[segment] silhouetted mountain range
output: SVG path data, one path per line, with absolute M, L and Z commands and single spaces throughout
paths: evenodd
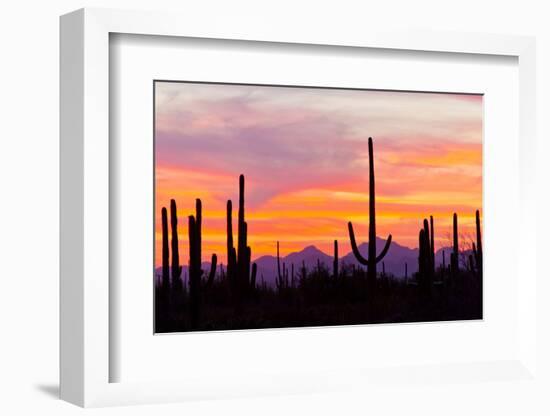
M 396 277 L 405 277 L 405 263 L 407 263 L 409 277 L 418 270 L 418 248 L 412 249 L 392 241 L 390 248 L 384 259 L 385 270 L 387 274 L 392 274 Z M 323 252 L 311 244 L 298 252 L 294 252 L 280 258 L 282 268 L 284 262 L 289 271 L 289 277 L 292 264 L 294 264 L 295 274 L 298 278 L 303 263 L 309 271 L 317 267 L 317 262 L 332 270 L 333 256 Z M 268 286 L 274 286 L 277 275 L 277 256 L 266 255 L 253 260 L 257 265 L 257 280 L 260 285 L 263 279 Z M 443 252 L 445 252 L 445 264 L 449 265 L 451 247 L 444 247 L 436 251 L 436 268 L 443 263 Z M 354 265 L 358 267 L 362 267 L 353 254 L 351 251 L 339 259 L 340 267 L 347 265 Z M 366 257 L 368 253 L 368 243 L 363 243 L 358 246 L 359 251 Z M 376 243 L 378 253 L 384 246 L 385 240 L 377 237 Z M 206 271 L 210 269 L 210 262 L 202 262 L 202 269 Z M 182 279 L 187 275 L 187 266 L 182 266 Z M 471 253 L 471 249 L 461 253 L 463 257 Z M 382 261 L 377 266 L 377 271 L 382 272 Z M 160 266 L 156 271 L 157 275 L 162 274 Z M 466 266 L 461 263 L 461 268 Z

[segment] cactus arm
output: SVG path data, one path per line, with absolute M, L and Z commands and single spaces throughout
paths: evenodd
M 359 263 L 363 265 L 368 266 L 369 264 L 368 260 L 363 257 L 359 251 L 356 243 L 355 236 L 352 224 L 351 222 L 348 222 L 348 226 L 350 241 L 353 253 Z M 384 251 L 383 252 L 385 255 Z
M 171 247 L 172 253 L 171 274 L 171 278 L 172 286 L 175 290 L 179 291 L 182 287 L 181 276 L 181 272 L 182 268 L 180 264 L 179 255 L 179 246 L 178 231 L 177 227 L 178 223 L 176 201 L 173 199 L 171 199 L 170 204 L 171 230 L 172 236 Z
M 206 284 L 209 288 L 212 285 L 214 280 L 217 266 L 217 256 L 216 254 L 212 254 L 211 263 L 211 265 L 208 279 Z
M 245 281 L 247 289 L 250 288 L 251 284 L 251 279 L 248 278 L 251 274 L 251 250 L 250 246 L 247 246 L 246 249 L 245 263 L 244 267 L 245 277 Z
M 392 239 L 392 235 L 390 234 L 387 239 L 383 250 L 382 251 L 376 258 L 376 263 L 380 262 L 386 255 L 390 247 Z

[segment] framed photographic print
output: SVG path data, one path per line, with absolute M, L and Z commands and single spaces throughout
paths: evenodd
M 155 122 L 155 332 L 248 329 L 478 319 L 482 319 L 482 95 L 209 83 L 154 81 Z M 356 237 L 353 224 L 366 236 Z
M 397 381 L 404 392 L 413 384 L 536 381 L 536 271 L 529 245 L 537 226 L 533 208 L 534 130 L 534 42 L 531 38 L 469 34 L 388 33 L 365 30 L 356 33 L 328 34 L 320 26 L 304 34 L 302 30 L 243 20 L 238 27 L 221 18 L 206 28 L 190 16 L 84 9 L 61 18 L 61 397 L 81 407 L 335 391 L 376 392 Z M 513 254 L 502 261 L 511 241 L 517 242 Z

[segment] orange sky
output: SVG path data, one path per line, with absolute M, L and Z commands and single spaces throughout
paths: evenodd
M 161 227 L 159 211 L 173 198 L 177 200 L 182 261 L 188 262 L 187 216 L 194 213 L 195 198 L 201 198 L 203 206 L 203 261 L 207 261 L 214 251 L 225 264 L 225 209 L 227 198 L 234 203 L 234 233 L 236 233 L 236 209 L 238 201 L 238 175 L 244 173 L 246 180 L 246 216 L 253 259 L 266 254 L 275 255 L 276 240 L 281 241 L 281 254 L 285 255 L 311 244 L 330 254 L 334 238 L 339 241 L 341 256 L 350 251 L 346 223 L 352 220 L 359 242 L 366 241 L 368 234 L 368 137 L 373 136 L 376 177 L 377 234 L 384 238 L 390 233 L 398 244 L 415 247 L 423 218 L 434 215 L 437 246 L 449 245 L 453 211 L 459 214 L 460 233 L 467 237 L 475 232 L 474 211 L 482 207 L 482 97 L 469 95 L 414 93 L 157 82 L 155 98 L 156 216 L 156 265 L 160 264 Z

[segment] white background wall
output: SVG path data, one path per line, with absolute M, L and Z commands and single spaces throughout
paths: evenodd
M 86 2 L 62 0 L 39 1 L 5 0 L 0 7 L 0 179 L 2 196 L 0 207 L 0 408 L 1 414 L 71 414 L 79 412 L 78 408 L 56 400 L 58 377 L 58 63 L 58 16 L 83 6 L 175 10 L 194 14 L 208 25 L 208 16 L 213 13 L 230 16 L 240 12 L 253 16 L 266 16 L 284 25 L 324 25 L 329 32 L 348 25 L 375 25 L 446 30 L 536 35 L 538 44 L 538 86 L 539 178 L 548 177 L 548 165 L 550 128 L 547 119 L 550 112 L 550 14 L 545 8 L 545 1 L 466 0 L 364 1 L 252 1 L 240 0 L 222 1 L 114 0 L 108 1 L 90 0 Z M 485 386 L 455 385 L 418 387 L 395 395 L 390 386 L 385 395 L 359 397 L 341 393 L 331 395 L 271 398 L 211 402 L 97 410 L 101 414 L 148 414 L 152 412 L 171 414 L 296 414 L 300 412 L 310 414 L 430 414 L 461 415 L 471 412 L 475 414 L 547 414 L 550 406 L 545 399 L 549 389 L 537 391 L 528 384 L 521 386 L 499 383 Z M 549 212 L 549 184 L 541 179 L 539 213 L 539 267 L 545 266 L 548 244 L 542 235 L 548 231 L 548 220 L 541 215 Z M 546 318 L 541 324 L 542 350 L 540 356 L 543 365 L 547 365 L 550 326 Z M 544 282 L 537 290 L 550 298 L 549 284 Z M 547 303 L 540 302 L 541 315 L 549 316 Z

